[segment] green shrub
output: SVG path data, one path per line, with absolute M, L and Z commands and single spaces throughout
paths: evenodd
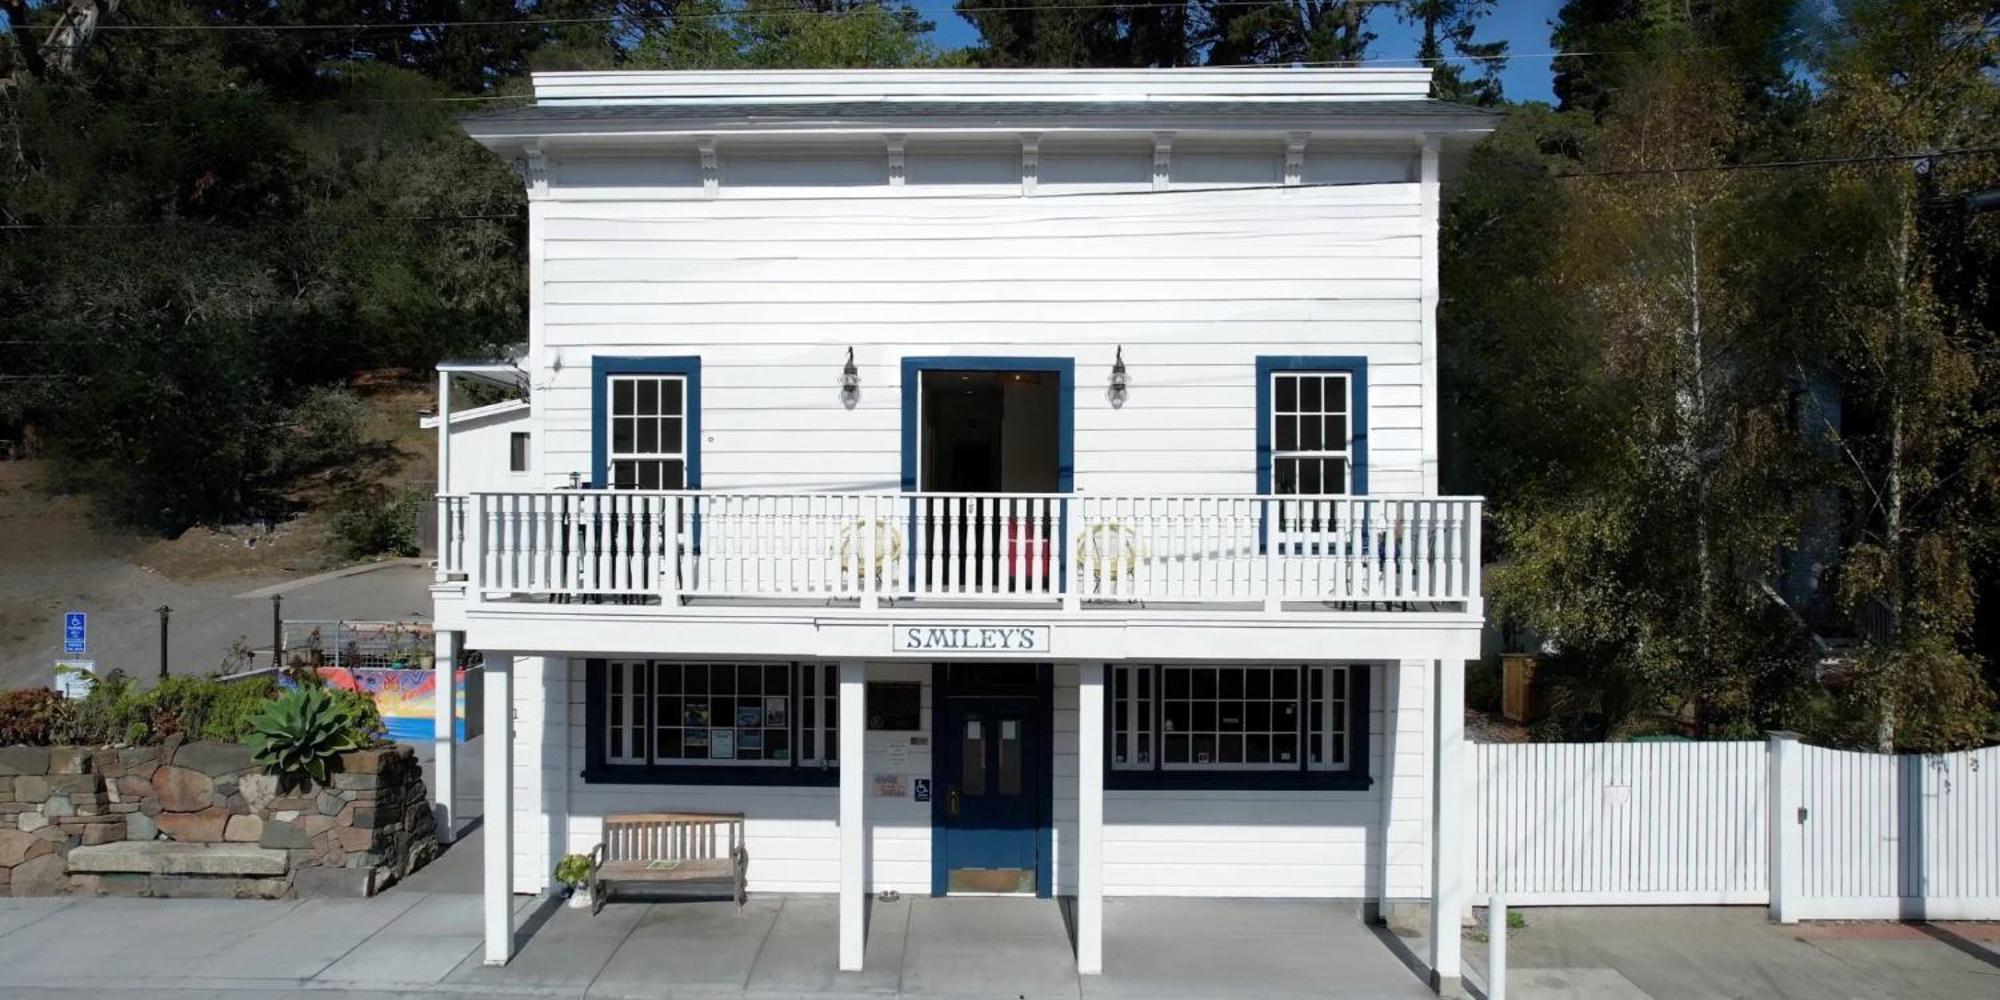
M 327 687 L 328 691 L 336 703 L 355 720 L 356 730 L 362 739 L 365 747 L 387 742 L 387 728 L 372 697 L 364 693 L 341 688 Z
M 353 458 L 364 442 L 364 427 L 369 411 L 363 400 L 344 387 L 324 386 L 307 390 L 301 400 L 288 411 L 285 417 L 282 436 L 274 449 L 273 464 L 278 476 L 286 478 L 334 465 Z
M 279 695 L 278 684 L 269 674 L 241 680 L 217 682 L 218 690 L 201 730 L 201 739 L 228 742 L 242 742 L 252 733 L 254 719 L 266 705 Z
M 275 680 L 267 675 L 237 680 L 208 677 L 173 676 L 162 680 L 152 688 L 141 692 L 130 678 L 116 672 L 97 681 L 88 697 L 67 701 L 50 689 L 29 689 L 0 692 L 0 745 L 97 745 L 122 742 L 138 745 L 159 742 L 177 733 L 191 739 L 242 742 L 252 731 L 251 720 L 279 693 Z M 363 710 L 349 706 L 364 718 L 368 732 L 378 732 L 382 724 L 371 703 Z
M 51 689 L 22 689 L 0 692 L 0 745 L 47 745 L 53 741 L 53 734 L 63 728 L 63 717 L 67 702 Z
M 418 554 L 418 518 L 427 506 L 427 497 L 416 491 L 391 492 L 377 484 L 353 485 L 340 491 L 330 504 L 332 533 L 343 555 L 348 558 L 359 559 L 377 555 L 412 556 Z
M 148 721 L 132 680 L 119 671 L 98 678 L 87 697 L 80 700 L 67 702 L 60 731 L 51 733 L 51 743 L 75 745 L 99 745 L 122 741 L 144 742 Z M 127 740 L 136 728 L 140 733 L 139 740 Z
M 554 877 L 558 882 L 575 887 L 580 887 L 586 884 L 589 879 L 591 868 L 589 857 L 579 854 L 569 854 L 562 858 L 554 872 Z
M 340 698 L 326 688 L 309 686 L 291 690 L 269 703 L 251 720 L 253 730 L 247 740 L 254 760 L 288 785 L 298 785 L 308 778 L 323 784 L 328 780 L 336 756 L 363 748 L 376 738 L 368 729 L 368 719 L 351 698 Z

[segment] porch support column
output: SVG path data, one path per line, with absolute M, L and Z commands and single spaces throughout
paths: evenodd
M 865 662 L 847 659 L 839 663 L 839 816 L 839 970 L 858 971 L 863 969 L 866 923 L 865 819 L 865 741 L 866 723 Z
M 509 962 L 514 949 L 512 918 L 513 799 L 512 780 L 511 679 L 516 661 L 512 655 L 487 653 L 483 671 L 484 722 L 483 789 L 484 859 L 483 896 L 484 964 L 498 967 Z
M 456 666 L 463 633 L 440 629 L 434 632 L 434 757 L 431 777 L 437 838 L 442 845 L 455 840 L 455 823 L 459 814 L 456 799 Z
M 1079 974 L 1093 975 L 1102 973 L 1102 862 L 1105 708 L 1106 663 L 1087 662 L 1079 664 L 1078 866 L 1076 908 L 1076 948 Z
M 1431 816 L 1432 872 L 1430 934 L 1431 984 L 1440 996 L 1454 997 L 1463 995 L 1461 964 L 1461 916 L 1467 898 L 1463 830 L 1471 815 L 1466 807 L 1468 789 L 1464 728 L 1465 661 L 1446 659 L 1437 661 L 1433 721 L 1433 792 Z
M 435 580 L 441 583 L 448 579 L 446 552 L 449 546 L 450 530 L 449 505 L 441 499 L 450 493 L 451 434 L 449 424 L 451 403 L 450 398 L 451 374 L 440 370 L 438 388 L 438 426 L 437 523 L 438 527 L 436 543 L 437 553 Z

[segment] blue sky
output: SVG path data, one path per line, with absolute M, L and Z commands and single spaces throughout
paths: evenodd
M 1510 60 L 1502 76 L 1506 96 L 1511 99 L 1552 101 L 1550 61 L 1544 54 L 1550 52 L 1549 24 L 1563 0 L 1500 0 L 1497 11 L 1485 18 L 1479 36 L 1482 40 L 1498 38 L 1509 40 L 1512 52 L 1534 55 Z M 1391 10 L 1382 9 L 1371 16 L 1371 25 L 1378 37 L 1369 55 L 1380 60 L 1411 60 L 1418 46 L 1414 27 L 1400 23 Z M 976 41 L 976 34 L 969 22 L 953 12 L 947 0 L 918 0 L 916 5 L 939 24 L 932 38 L 943 47 L 960 47 Z

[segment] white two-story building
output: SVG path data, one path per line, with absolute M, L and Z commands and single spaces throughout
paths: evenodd
M 1075 897 L 1078 966 L 1099 970 L 1104 895 L 1327 897 L 1387 904 L 1445 899 L 1430 959 L 1438 977 L 1455 978 L 1463 670 L 1480 646 L 1480 501 L 1438 495 L 1437 235 L 1441 169 L 1495 121 L 1486 113 L 1429 99 L 1424 70 L 625 72 L 538 75 L 534 105 L 468 119 L 471 136 L 521 169 L 529 204 L 528 399 L 461 422 L 449 413 L 453 377 L 514 377 L 504 365 L 443 365 L 440 562 L 435 594 L 440 641 L 485 652 L 488 961 L 511 954 L 509 894 L 549 889 L 555 861 L 594 846 L 605 814 L 676 810 L 745 814 L 751 891 L 840 895 L 839 966 L 862 965 L 865 896 L 877 892 Z

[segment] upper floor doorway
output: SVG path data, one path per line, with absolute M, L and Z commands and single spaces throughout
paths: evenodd
M 1063 446 L 1059 437 L 1060 373 L 1055 371 L 923 370 L 919 377 L 918 489 L 925 492 L 966 493 L 1058 493 Z

